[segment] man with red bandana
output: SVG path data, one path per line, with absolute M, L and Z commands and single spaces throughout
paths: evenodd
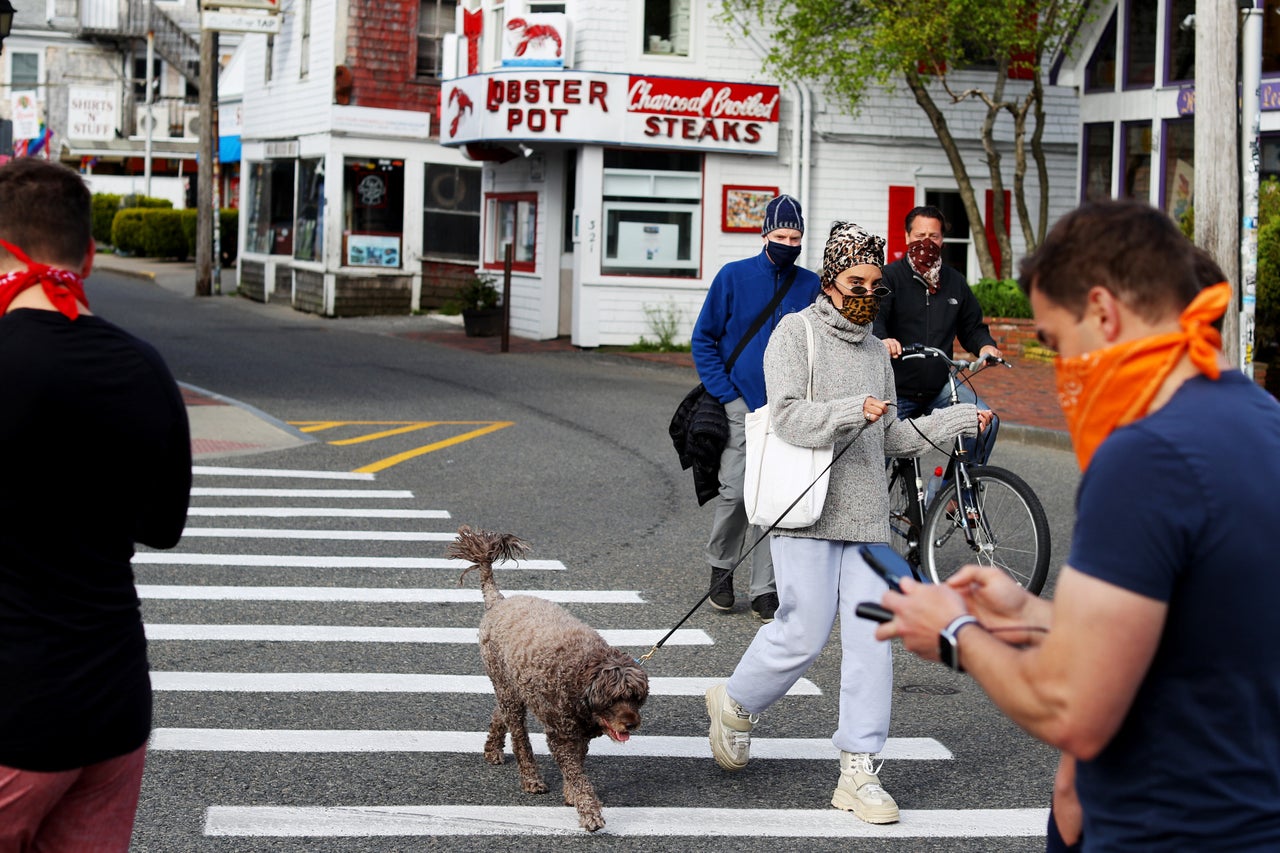
M 0 850 L 127 851 L 136 810 L 151 719 L 151 693 L 142 620 L 130 563 L 136 542 L 160 549 L 175 546 L 184 527 L 191 482 L 191 448 L 185 407 L 172 376 L 155 349 L 90 312 L 82 281 L 92 267 L 91 196 L 81 177 L 62 165 L 23 157 L 0 167 L 0 445 L 5 451 L 4 488 L 0 490 L 0 708 Z
M 941 249 L 947 225 L 943 213 L 934 205 L 913 208 L 905 219 L 907 246 L 906 255 L 883 268 L 883 280 L 890 293 L 884 298 L 872 332 L 883 341 L 892 359 L 898 398 L 897 418 L 904 419 L 927 414 L 951 404 L 947 381 L 949 366 L 937 358 L 900 359 L 903 347 L 919 343 L 950 353 L 957 338 L 965 349 L 978 356 L 1001 357 L 1001 353 L 983 320 L 983 310 L 962 273 L 942 262 Z M 998 431 L 997 419 L 978 438 L 965 441 L 974 463 L 986 464 Z M 968 384 L 959 386 L 960 402 L 976 404 L 980 410 L 989 410 Z
M 1083 474 L 1077 495 L 1077 519 L 1070 552 L 1051 601 L 1029 595 L 1000 570 L 966 566 L 941 585 L 902 584 L 903 594 L 887 593 L 881 601 L 895 616 L 876 630 L 881 640 L 899 636 L 909 651 L 968 672 L 997 705 L 1026 731 L 1074 757 L 1085 850 L 1197 850 L 1274 851 L 1280 849 L 1280 623 L 1274 613 L 1280 591 L 1273 536 L 1280 523 L 1274 483 L 1280 482 L 1280 404 L 1225 360 L 1215 324 L 1232 300 L 1228 283 L 1202 287 L 1193 248 L 1163 212 L 1133 200 L 1088 204 L 1061 219 L 1038 250 L 1023 261 L 1020 285 L 1028 292 L 1042 342 L 1056 350 L 1059 396 Z

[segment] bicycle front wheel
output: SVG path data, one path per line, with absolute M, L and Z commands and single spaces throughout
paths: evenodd
M 938 492 L 930 506 L 921 539 L 922 563 L 934 582 L 941 582 L 967 563 L 994 566 L 1003 570 L 1032 594 L 1039 595 L 1047 578 L 1050 555 L 1050 529 L 1044 509 L 1030 486 L 1011 471 L 995 467 L 975 466 L 968 469 L 973 488 L 972 501 L 962 508 L 958 496 L 958 484 L 954 481 Z
M 916 487 L 911 464 L 906 461 L 895 461 L 889 468 L 888 490 L 890 505 L 890 545 L 914 566 L 920 566 L 919 547 L 920 526 L 912 520 L 915 512 L 916 497 L 915 492 Z

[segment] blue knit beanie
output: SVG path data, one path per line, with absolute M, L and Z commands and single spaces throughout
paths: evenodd
M 761 233 L 765 235 L 779 228 L 786 228 L 795 229 L 803 233 L 805 229 L 800 203 L 793 197 L 783 194 L 770 201 L 766 210 Z

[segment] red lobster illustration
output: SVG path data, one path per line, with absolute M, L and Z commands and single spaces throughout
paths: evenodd
M 455 136 L 457 132 L 459 124 L 464 113 L 471 112 L 474 105 L 470 98 L 459 88 L 454 88 L 451 92 L 447 102 L 450 107 L 456 102 L 458 107 L 457 112 L 451 122 L 450 127 L 450 137 Z
M 514 31 L 521 31 L 521 39 L 515 49 L 515 57 L 523 56 L 531 43 L 544 41 L 548 39 L 553 40 L 556 45 L 556 57 L 561 56 L 563 47 L 561 38 L 557 30 L 552 26 L 541 24 L 530 25 L 524 18 L 514 18 L 507 23 L 507 29 Z

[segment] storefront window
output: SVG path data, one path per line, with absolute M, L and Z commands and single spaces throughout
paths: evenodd
M 1083 159 L 1082 172 L 1084 176 L 1084 201 L 1091 201 L 1111 198 L 1113 157 L 1114 128 L 1112 122 L 1084 125 L 1082 152 Z
M 513 245 L 513 269 L 531 272 L 536 269 L 536 253 L 537 193 L 505 193 L 487 196 L 488 237 L 484 261 L 487 268 L 500 268 L 504 266 L 507 245 Z
M 1264 6 L 1265 10 L 1262 16 L 1263 42 L 1262 70 L 1264 74 L 1271 74 L 1280 73 L 1280 0 L 1265 0 Z
M 250 164 L 249 187 L 249 220 L 247 226 L 247 251 L 268 254 L 292 254 L 294 231 L 294 182 L 295 160 L 273 160 L 267 162 Z
M 324 186 L 324 173 L 321 167 L 323 161 L 319 158 L 300 160 L 298 175 L 299 182 L 298 207 L 294 255 L 296 259 L 313 261 L 322 259 Z
M 343 178 L 343 263 L 352 266 L 401 267 L 404 212 L 404 165 L 402 160 L 349 158 L 344 161 Z
M 481 169 L 428 163 L 425 170 L 423 251 L 426 256 L 437 259 L 476 262 L 479 258 L 481 194 L 480 187 Z
M 1173 0 L 1167 23 L 1168 33 L 1168 53 L 1166 75 L 1168 83 L 1193 81 L 1195 76 L 1195 34 L 1194 19 L 1196 0 Z
M 1280 178 L 1280 134 L 1261 134 L 1260 139 L 1260 147 L 1261 151 L 1260 162 L 1260 179 L 1265 180 L 1269 178 Z
M 1116 79 L 1116 16 L 1114 11 L 1086 66 L 1085 83 L 1084 87 L 1086 92 L 1099 91 L 1114 91 Z
M 1194 188 L 1194 119 L 1188 118 L 1164 122 L 1161 148 L 1163 157 L 1164 205 L 1166 212 L 1178 222 L 1192 204 Z
M 1151 125 L 1147 122 L 1123 124 L 1124 158 L 1124 167 L 1122 197 L 1146 201 L 1150 199 L 1150 176 L 1152 144 Z
M 702 159 L 697 153 L 632 150 L 605 151 L 603 215 L 605 226 L 605 244 L 601 270 L 607 274 L 688 277 L 697 277 L 700 263 Z
M 1155 83 L 1155 69 L 1157 0 L 1128 0 L 1127 6 L 1128 10 L 1125 45 L 1125 88 L 1148 87 Z
M 690 0 L 644 0 L 643 50 L 645 54 L 687 56 L 689 52 L 690 30 Z

